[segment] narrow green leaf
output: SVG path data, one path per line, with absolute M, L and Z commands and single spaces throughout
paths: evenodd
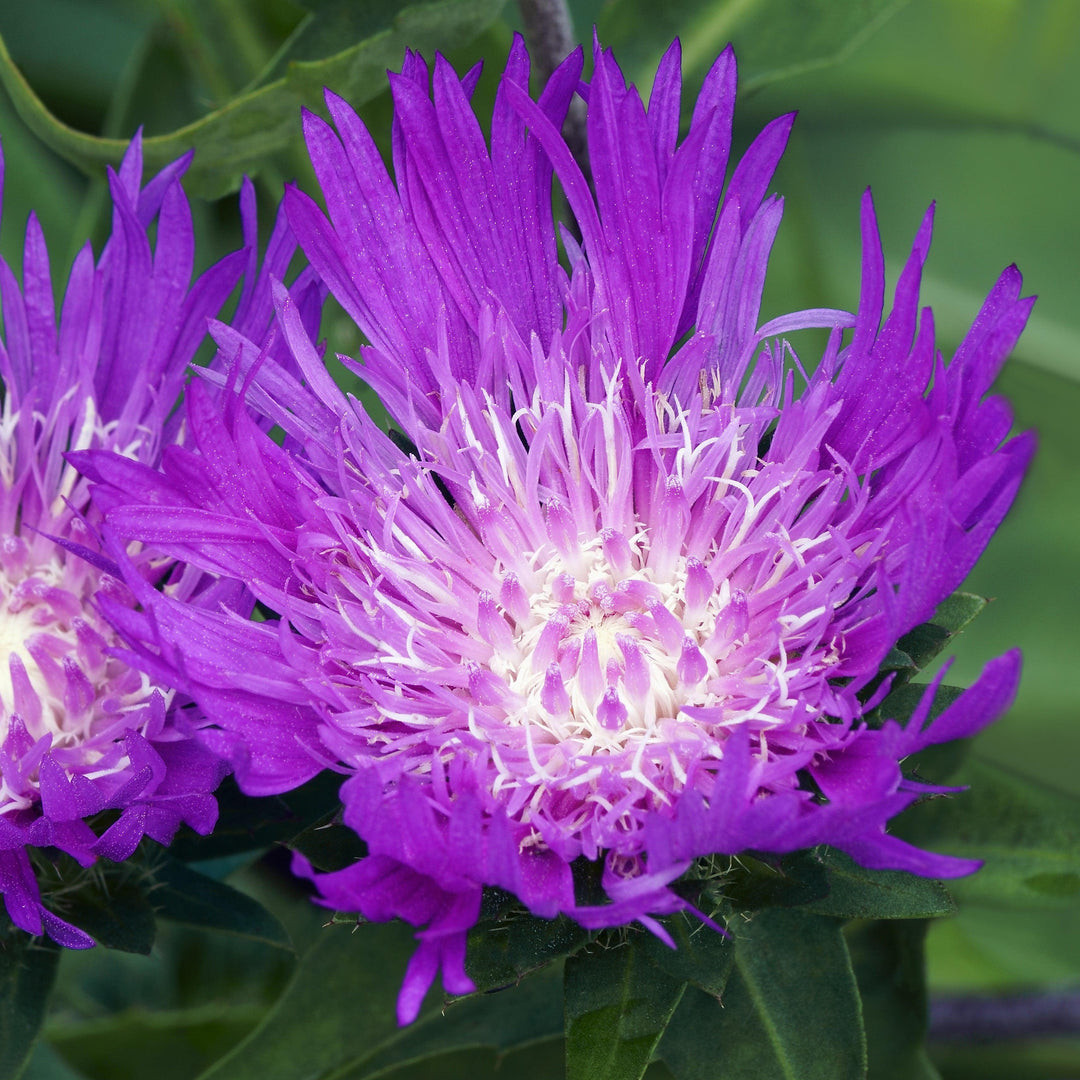
M 665 44 L 675 36 L 682 38 L 684 66 L 692 80 L 699 81 L 717 55 L 730 41 L 736 45 L 743 88 L 752 88 L 841 61 L 905 4 L 907 0 L 868 0 L 839 4 L 831 0 L 743 0 L 719 4 L 712 0 L 686 0 L 661 6 L 646 0 L 613 0 L 605 5 L 598 21 L 601 41 L 612 48 L 645 97 Z
M 0 931 L 0 1080 L 10 1080 L 19 1074 L 36 1041 L 44 1018 L 49 997 L 57 972 L 59 949 L 47 940 L 33 937 L 11 925 L 3 915 Z
M 223 931 L 290 950 L 292 945 L 286 928 L 260 903 L 228 885 L 200 873 L 163 853 L 152 865 L 153 890 L 150 898 L 158 915 L 186 925 Z
M 955 903 L 941 882 L 900 871 L 869 870 L 858 865 L 842 852 L 824 849 L 802 854 L 803 859 L 816 862 L 825 868 L 828 891 L 824 898 L 807 903 L 806 909 L 818 914 L 848 919 L 921 919 L 947 915 L 957 910 Z
M 973 594 L 958 592 L 949 596 L 940 604 L 931 620 L 915 627 L 892 648 L 881 663 L 878 677 L 865 691 L 864 698 L 878 687 L 887 675 L 892 676 L 891 693 L 868 719 L 871 724 L 887 719 L 906 720 L 917 706 L 925 689 L 924 685 L 911 685 L 909 681 L 939 655 L 987 606 L 988 601 Z M 936 716 L 961 693 L 960 689 L 942 686 L 936 693 L 932 716 Z
M 637 1080 L 644 1074 L 654 1050 L 686 988 L 685 981 L 664 974 L 644 957 L 631 942 L 605 947 L 597 944 L 582 950 L 567 960 L 564 978 L 567 1080 Z
M 952 887 L 959 900 L 994 905 L 1029 907 L 1074 905 L 1080 890 L 1080 798 L 976 756 L 971 756 L 958 773 L 956 782 L 971 786 L 959 797 L 932 799 L 908 811 L 898 822 L 898 831 L 911 842 L 948 854 L 986 860 L 979 873 L 956 881 Z
M 920 920 L 898 920 L 889 922 L 862 922 L 850 928 L 846 935 L 860 994 L 867 1040 L 869 1063 L 868 1080 L 941 1080 L 926 1054 L 927 996 L 923 950 L 927 924 Z
M 659 1056 L 679 1080 L 860 1080 L 865 1075 L 866 1057 L 858 994 L 839 921 L 797 910 L 770 908 L 756 912 L 748 922 L 731 926 L 735 939 L 735 968 L 721 1002 L 697 989 L 688 990 L 659 1046 Z
M 385 69 L 399 66 L 406 45 L 429 52 L 436 47 L 447 50 L 472 38 L 496 16 L 505 0 L 430 0 L 406 7 L 396 3 L 380 5 L 384 16 L 377 28 L 364 22 L 364 38 L 356 39 L 347 25 L 332 41 L 347 47 L 318 59 L 289 62 L 282 78 L 244 93 L 208 115 L 169 134 L 144 138 L 143 148 L 148 167 L 156 169 L 194 147 L 198 152 L 185 180 L 189 191 L 207 197 L 218 197 L 238 188 L 244 173 L 254 174 L 270 155 L 300 138 L 299 108 L 303 105 L 320 109 L 323 86 L 330 86 L 357 106 L 385 89 Z M 13 63 L 4 42 L 0 38 L 0 80 L 23 121 L 51 149 L 91 175 L 97 175 L 105 163 L 117 165 L 126 147 L 125 140 L 101 138 L 75 130 L 52 114 Z M 352 4 L 349 9 L 362 15 L 365 5 Z
M 917 670 L 921 670 L 946 647 L 950 639 L 961 632 L 986 608 L 988 601 L 984 598 L 970 593 L 956 592 L 941 602 L 930 622 L 916 627 L 900 640 L 897 647 L 911 658 Z
M 883 719 L 893 719 L 905 725 L 921 702 L 927 688 L 926 684 L 905 683 L 892 691 L 881 704 L 877 711 Z M 964 688 L 946 685 L 942 685 L 937 688 L 926 722 L 932 721 L 963 694 Z
M 829 888 L 825 867 L 815 859 L 807 859 L 798 854 L 779 857 L 762 854 L 757 858 L 744 855 L 739 858 L 737 867 L 722 886 L 722 894 L 735 910 L 744 912 L 772 906 L 803 907 L 826 898 Z
M 888 651 L 879 668 L 880 672 L 905 671 L 914 672 L 916 665 L 910 656 L 898 648 L 894 647 Z

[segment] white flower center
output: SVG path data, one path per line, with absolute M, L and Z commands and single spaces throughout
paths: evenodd
M 608 530 L 582 546 L 573 564 L 548 544 L 529 560 L 536 573 L 528 588 L 511 572 L 503 575 L 498 607 L 490 595 L 480 598 L 480 630 L 496 649 L 489 667 L 525 704 L 507 719 L 512 723 L 541 725 L 557 740 L 574 739 L 583 751 L 621 749 L 630 739 L 669 738 L 671 723 L 685 705 L 715 705 L 722 699 L 713 689 L 722 659 L 743 640 L 747 630 L 747 598 L 724 582 L 717 588 L 701 561 L 680 557 L 666 582 L 658 582 L 648 564 L 648 538 L 644 530 L 631 537 Z M 502 612 L 515 621 L 511 629 Z
M 27 546 L 19 536 L 0 536 L 0 742 L 9 733 L 12 715 L 18 714 L 35 740 L 48 733 L 54 747 L 79 745 L 134 705 L 142 704 L 153 688 L 149 678 L 106 653 L 117 641 L 114 633 L 90 603 L 92 595 L 109 585 L 99 571 L 57 550 L 48 561 L 33 563 Z

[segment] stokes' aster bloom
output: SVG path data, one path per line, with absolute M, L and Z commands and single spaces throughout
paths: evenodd
M 195 386 L 188 415 L 202 454 L 178 452 L 158 475 L 96 457 L 86 462 L 115 504 L 108 526 L 219 574 L 243 560 L 245 581 L 282 619 L 249 625 L 147 593 L 151 615 L 126 627 L 150 663 L 194 695 L 222 728 L 212 736 L 250 793 L 284 790 L 334 762 L 346 766 L 345 819 L 369 844 L 366 860 L 316 879 L 327 903 L 377 919 L 399 916 L 423 926 L 398 1008 L 410 1020 L 440 965 L 448 991 L 466 991 L 465 932 L 477 919 L 482 885 L 509 888 L 538 915 L 570 914 L 589 927 L 644 921 L 687 905 L 669 886 L 700 855 L 758 849 L 781 853 L 827 841 L 867 865 L 953 876 L 975 864 L 921 852 L 886 834 L 886 821 L 926 789 L 902 778 L 898 761 L 923 745 L 972 733 L 1002 712 L 1016 687 L 1018 656 L 993 661 L 976 684 L 929 724 L 930 692 L 909 723 L 867 727 L 868 690 L 889 647 L 959 584 L 1010 505 L 1033 446 L 1029 437 L 1007 440 L 1011 414 L 1001 399 L 981 400 L 1030 312 L 1014 267 L 1003 273 L 951 364 L 936 353 L 931 313 L 918 310 L 919 279 L 930 242 L 930 215 L 921 226 L 885 322 L 883 258 L 869 195 L 863 203 L 863 280 L 858 312 L 804 311 L 758 327 L 761 286 L 782 203 L 765 195 L 792 119 L 771 123 L 725 182 L 735 84 L 731 50 L 716 60 L 679 144 L 679 45 L 664 57 L 647 110 L 610 55 L 597 49 L 592 82 L 582 84 L 580 50 L 555 73 L 537 102 L 528 97 L 528 59 L 517 41 L 498 92 L 489 151 L 468 100 L 475 72 L 460 80 L 441 58 L 432 77 L 416 55 L 395 76 L 394 187 L 363 124 L 339 98 L 326 97 L 337 131 L 308 115 L 305 132 L 329 217 L 298 191 L 287 192 L 289 220 L 313 266 L 369 339 L 359 371 L 378 391 L 404 433 L 383 434 L 330 380 L 284 289 L 276 293 L 279 329 L 303 374 L 300 382 L 230 328 L 214 331 L 254 404 L 287 433 L 284 448 L 259 435 L 242 408 L 220 413 Z M 558 132 L 573 91 L 585 96 L 595 199 Z M 806 325 L 832 328 L 825 354 L 808 377 L 780 335 Z M 584 907 L 575 900 L 571 862 L 603 858 L 608 905 Z M 563 234 L 567 268 L 559 263 L 550 207 L 552 169 L 565 191 L 582 240 Z
M 107 448 L 138 462 L 153 463 L 182 435 L 182 415 L 173 415 L 189 362 L 206 334 L 206 320 L 219 309 L 247 267 L 248 277 L 238 310 L 238 324 L 257 335 L 270 317 L 269 294 L 254 271 L 254 192 L 248 187 L 242 199 L 249 250 L 226 257 L 192 284 L 193 224 L 180 180 L 191 157 L 174 162 L 143 187 L 141 141 L 135 137 L 118 172 L 109 175 L 114 207 L 113 232 L 96 266 L 88 244 L 75 259 L 57 325 L 48 255 L 40 226 L 32 215 L 27 226 L 22 291 L 5 262 L 0 265 L 4 333 L 0 353 L 0 889 L 15 925 L 73 948 L 91 946 L 94 940 L 43 906 L 28 848 L 59 848 L 86 866 L 99 857 L 127 859 L 144 835 L 167 844 L 182 822 L 206 834 L 218 816 L 212 793 L 228 768 L 192 736 L 199 716 L 183 699 L 118 655 L 119 637 L 101 614 L 106 601 L 121 611 L 135 602 L 115 564 L 100 552 L 87 481 L 65 459 L 65 452 Z M 191 603 L 250 608 L 250 596 L 234 582 L 215 583 L 200 573 L 176 573 L 165 582 L 166 591 Z M 265 272 L 282 273 L 293 248 L 283 222 Z M 133 549 L 140 573 L 158 582 L 167 577 L 168 562 Z

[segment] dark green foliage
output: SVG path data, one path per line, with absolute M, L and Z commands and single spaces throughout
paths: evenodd
M 886 922 L 862 922 L 851 925 L 846 935 L 861 999 L 869 1056 L 869 1080 L 937 1080 L 938 1076 L 925 1051 L 927 999 L 923 953 L 923 947 L 927 924 L 922 920 L 905 920 Z
M 686 985 L 684 980 L 672 977 L 650 962 L 630 943 L 617 942 L 610 944 L 595 944 L 570 957 L 565 966 L 564 1000 L 568 1080 L 637 1080 L 643 1075 L 654 1050 L 681 999 Z
M 49 996 L 56 974 L 60 950 L 50 942 L 30 936 L 12 926 L 5 913 L 0 912 L 0 1080 L 16 1077 L 32 1049 L 44 1019 Z
M 505 0 L 431 0 L 414 4 L 385 0 L 377 5 L 346 3 L 341 0 L 309 0 L 310 15 L 301 22 L 253 85 L 207 114 L 169 134 L 145 138 L 144 151 L 149 168 L 157 169 L 194 147 L 198 153 L 185 181 L 190 192 L 214 199 L 238 188 L 244 174 L 256 172 L 270 157 L 298 140 L 300 106 L 321 109 L 323 86 L 331 86 L 357 106 L 385 88 L 385 69 L 399 65 L 406 44 L 427 52 L 469 40 L 497 15 Z M 14 64 L 0 38 L 0 81 L 23 122 L 51 149 L 91 175 L 97 175 L 105 164 L 117 165 L 127 144 L 125 139 L 105 138 L 71 129 L 50 112 Z
M 734 968 L 721 999 L 694 988 L 688 989 L 659 1046 L 659 1056 L 678 1080 L 814 1080 L 855 1080 L 865 1074 L 865 1052 L 859 999 L 839 921 L 800 911 L 773 908 L 738 917 L 731 925 L 734 942 Z

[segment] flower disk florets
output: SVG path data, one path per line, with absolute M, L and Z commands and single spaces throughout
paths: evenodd
M 379 532 L 343 552 L 334 583 L 379 606 L 381 642 L 350 642 L 356 621 L 330 626 L 335 657 L 372 651 L 360 670 L 380 691 L 371 739 L 417 776 L 431 771 L 431 747 L 474 760 L 499 810 L 531 830 L 531 843 L 551 846 L 567 859 L 608 849 L 633 857 L 643 850 L 642 826 L 648 813 L 670 807 L 688 783 L 707 793 L 731 730 L 742 728 L 761 763 L 760 788 L 798 788 L 797 772 L 813 758 L 806 725 L 856 717 L 860 702 L 836 690 L 856 674 L 845 646 L 847 631 L 877 614 L 869 595 L 887 545 L 887 531 L 864 526 L 865 499 L 840 466 L 825 467 L 791 454 L 776 462 L 760 444 L 778 409 L 716 401 L 688 412 L 654 393 L 646 437 L 636 440 L 625 417 L 622 376 L 614 375 L 602 400 L 590 403 L 567 381 L 561 401 L 540 400 L 516 412 L 463 390 L 438 435 L 420 436 L 419 458 L 453 495 L 457 514 L 436 524 L 427 512 L 432 499 L 444 502 L 433 481 L 402 457 L 410 476 L 396 494 L 395 538 Z M 440 646 L 436 675 L 417 662 L 424 644 Z M 364 566 L 378 567 L 378 597 L 370 595 Z M 432 546 L 440 539 L 458 554 L 450 560 Z

